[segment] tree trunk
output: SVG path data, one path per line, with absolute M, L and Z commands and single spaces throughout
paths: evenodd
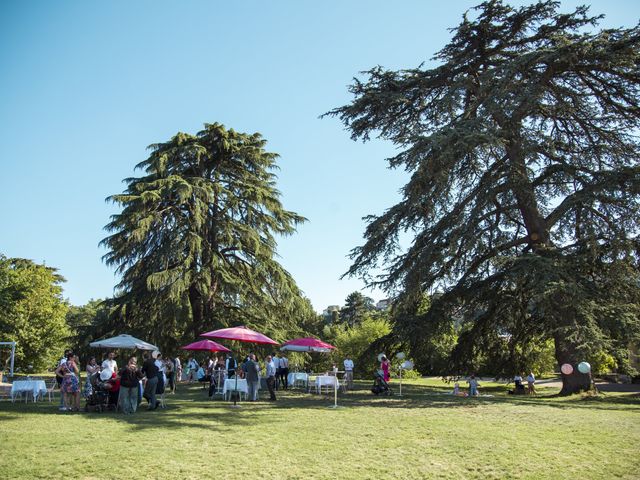
M 192 285 L 189 289 L 189 298 L 192 315 L 192 323 L 191 327 L 194 337 L 198 337 L 204 332 L 203 328 L 204 318 L 204 308 L 202 296 L 195 286 Z
M 559 395 L 564 396 L 591 390 L 592 386 L 592 381 L 591 374 L 583 374 L 579 372 L 577 366 L 583 359 L 579 359 L 575 347 L 569 343 L 566 339 L 557 335 L 554 337 L 555 349 L 555 354 L 558 365 L 569 364 L 573 367 L 573 372 L 569 375 L 561 374 L 563 385 Z
M 529 237 L 529 244 L 534 252 L 549 244 L 549 235 L 544 217 L 542 215 L 536 199 L 535 189 L 528 176 L 526 163 L 521 141 L 518 137 L 511 139 L 508 144 L 506 150 L 511 165 L 509 177 L 510 187 L 516 199 L 521 216 Z

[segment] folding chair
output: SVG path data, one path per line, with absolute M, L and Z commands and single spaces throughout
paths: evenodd
M 55 376 L 50 382 L 48 386 L 47 385 L 46 393 L 48 396 L 49 402 L 52 402 L 52 398 L 55 391 L 57 387 L 57 382 L 55 378 Z

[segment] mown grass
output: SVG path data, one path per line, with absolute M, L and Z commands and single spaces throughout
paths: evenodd
M 486 479 L 640 478 L 638 460 L 640 440 L 640 399 L 637 394 L 609 394 L 592 397 L 557 398 L 550 389 L 535 397 L 511 397 L 503 385 L 483 383 L 482 393 L 494 396 L 477 398 L 456 398 L 446 394 L 452 388 L 436 380 L 417 380 L 404 383 L 402 397 L 374 397 L 368 390 L 369 383 L 361 383 L 358 390 L 339 396 L 340 409 L 329 409 L 334 398 L 291 391 L 280 395 L 278 402 L 243 403 L 240 409 L 230 409 L 228 402 L 205 400 L 205 391 L 197 386 L 181 386 L 179 395 L 169 396 L 167 410 L 151 412 L 143 411 L 128 417 L 114 413 L 68 414 L 57 412 L 57 403 L 20 404 L 0 401 L 0 478 L 106 478 L 165 479 L 216 478 L 314 479 L 335 478 L 356 479 L 417 478 Z

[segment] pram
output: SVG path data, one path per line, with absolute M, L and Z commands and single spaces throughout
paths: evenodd
M 384 373 L 380 370 L 374 374 L 374 383 L 371 389 L 372 393 L 376 395 L 384 394 L 387 395 L 391 395 L 392 391 L 388 384 L 384 379 Z
M 114 399 L 113 392 L 110 391 L 112 386 L 109 382 L 105 382 L 101 381 L 99 372 L 90 376 L 91 392 L 87 392 L 85 410 L 87 412 L 100 412 L 110 410 L 115 410 L 117 405 L 117 394 Z

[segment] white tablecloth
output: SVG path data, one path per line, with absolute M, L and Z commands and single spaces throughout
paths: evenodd
M 41 380 L 24 380 L 20 381 L 15 381 L 12 385 L 11 389 L 11 393 L 12 399 L 18 394 L 24 392 L 32 392 L 34 398 L 41 394 L 46 394 L 47 388 L 45 382 Z
M 316 376 L 316 388 L 318 392 L 324 386 L 329 386 L 334 387 L 339 388 L 340 385 L 337 377 L 328 375 L 321 376 Z
M 223 390 L 223 397 L 226 397 L 227 392 L 237 391 L 248 395 L 248 385 L 246 379 L 237 379 L 237 388 L 236 385 L 236 379 L 226 379 L 224 383 Z M 257 388 L 260 389 L 260 382 L 258 382 Z
M 305 387 L 307 386 L 308 382 L 308 374 L 301 372 L 295 372 L 293 373 L 289 373 L 287 377 L 287 381 L 289 386 L 295 386 L 297 381 L 298 382 L 302 382 Z

